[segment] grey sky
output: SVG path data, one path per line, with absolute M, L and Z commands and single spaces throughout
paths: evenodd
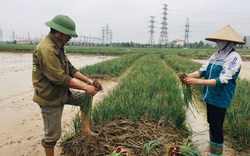
M 12 40 L 13 31 L 16 37 L 28 37 L 28 33 L 31 38 L 44 36 L 48 33 L 49 28 L 43 24 L 50 20 L 57 14 L 65 14 L 72 18 L 76 23 L 78 34 L 95 37 L 101 37 L 101 31 L 108 23 L 113 32 L 113 42 L 131 42 L 147 43 L 149 38 L 149 25 L 150 16 L 155 16 L 155 41 L 158 43 L 162 19 L 163 3 L 168 5 L 167 17 L 168 29 L 168 36 L 169 40 L 184 39 L 186 18 L 189 18 L 190 29 L 189 36 L 189 41 L 194 42 L 202 40 L 215 31 L 229 24 L 242 36 L 246 35 L 250 37 L 250 0 L 0 0 L 0 28 L 2 31 L 2 38 L 5 40 Z

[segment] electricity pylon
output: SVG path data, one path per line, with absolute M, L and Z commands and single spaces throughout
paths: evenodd
M 184 43 L 184 47 L 187 48 L 189 47 L 189 18 L 187 18 L 185 26 L 185 34 Z
M 154 35 L 155 31 L 154 30 L 155 26 L 154 25 L 155 21 L 154 20 L 155 17 L 154 16 L 150 16 L 151 20 L 149 21 L 150 25 L 149 24 L 150 31 L 149 29 L 150 36 L 149 37 L 148 44 L 152 46 L 155 44 Z
M 161 29 L 159 41 L 159 45 L 162 47 L 165 47 L 167 43 L 169 43 L 168 37 L 167 26 L 167 4 L 164 4 L 163 11 L 163 16 L 162 20 L 163 18 Z

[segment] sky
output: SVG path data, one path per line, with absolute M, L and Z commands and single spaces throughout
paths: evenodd
M 0 0 L 0 40 L 13 40 L 14 35 L 16 39 L 21 38 L 38 38 L 43 37 L 48 34 L 49 29 L 44 23 L 53 19 L 53 17 L 59 14 L 63 14 L 68 16 L 74 20 L 76 24 L 76 31 L 79 36 L 88 36 L 101 38 L 102 28 L 108 24 L 112 31 L 113 37 L 112 42 L 125 42 L 148 43 L 150 35 L 150 16 L 154 16 L 155 23 L 154 24 L 154 39 L 157 44 L 159 39 L 162 25 L 163 11 L 164 4 L 167 4 L 167 35 L 169 41 L 176 40 L 184 40 L 185 34 L 185 26 L 188 18 L 189 20 L 189 36 L 188 38 L 190 43 L 198 42 L 224 26 L 229 25 L 233 27 L 240 36 L 250 36 L 250 0 Z

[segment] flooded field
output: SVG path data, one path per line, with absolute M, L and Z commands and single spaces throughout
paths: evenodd
M 209 154 L 209 146 L 208 146 L 210 141 L 209 138 L 209 131 L 208 133 L 209 126 L 207 122 L 206 115 L 206 111 L 205 104 L 203 103 L 198 102 L 193 105 L 190 105 L 190 109 L 188 111 L 188 116 L 187 121 L 189 125 L 192 130 L 193 134 L 191 137 L 191 140 L 197 145 L 199 150 L 203 153 Z M 232 149 L 227 141 L 225 141 L 224 144 L 224 150 L 223 152 L 225 156 L 240 156 Z
M 33 90 L 31 79 L 32 54 L 28 53 L 5 53 L 1 52 L 0 55 L 0 73 L 1 90 L 0 101 L 4 99 L 8 98 L 22 94 L 31 90 Z M 74 66 L 77 68 L 82 67 L 88 65 L 90 65 L 112 58 L 111 56 L 83 56 L 79 57 L 79 55 L 75 54 L 70 54 L 69 58 Z
M 0 151 L 0 155 L 9 156 L 43 156 L 44 152 L 40 142 L 43 132 L 43 127 L 40 109 L 37 104 L 32 101 L 33 89 L 31 79 L 32 55 L 31 53 L 16 53 L 0 52 L 0 86 L 1 84 L 0 93 L 0 120 Z M 91 65 L 102 61 L 114 58 L 110 56 L 83 56 L 72 54 L 68 56 L 72 63 L 76 68 L 82 67 L 87 65 Z M 70 106 L 65 106 L 62 119 L 63 130 L 69 131 L 72 126 L 72 119 L 78 110 L 74 109 Z M 98 101 L 105 94 L 117 83 L 114 82 L 101 82 L 105 88 L 105 92 L 99 93 L 94 97 L 94 103 Z M 60 149 L 56 147 L 56 153 L 60 154 Z

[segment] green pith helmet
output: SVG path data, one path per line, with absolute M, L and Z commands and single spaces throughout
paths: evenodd
M 58 15 L 56 16 L 52 19 L 52 20 L 45 23 L 48 27 L 52 28 L 64 34 L 68 35 L 72 37 L 78 37 L 78 36 L 75 30 L 76 28 L 75 23 L 72 19 L 67 16 L 63 15 Z

